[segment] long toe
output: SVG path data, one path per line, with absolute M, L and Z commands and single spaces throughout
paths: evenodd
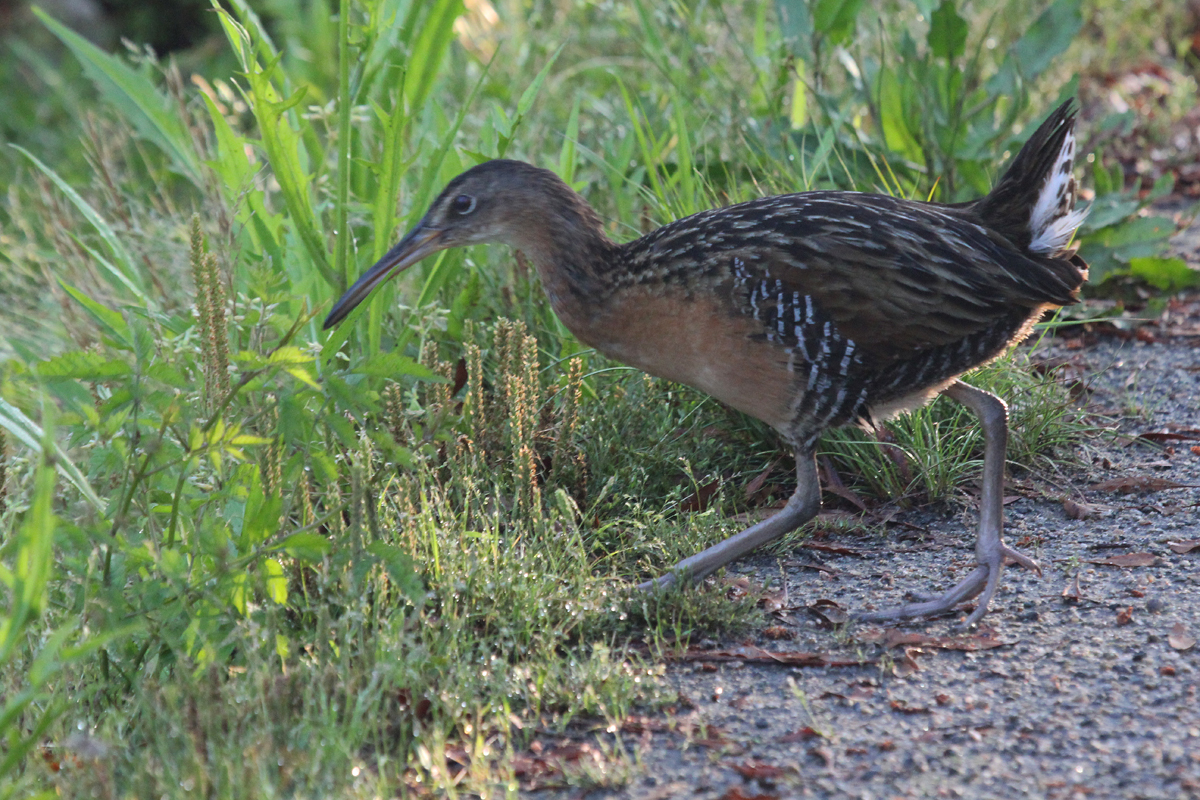
M 853 618 L 862 622 L 891 622 L 912 619 L 934 617 L 952 612 L 957 605 L 979 595 L 987 585 L 990 569 L 985 565 L 978 565 L 968 576 L 948 591 L 925 600 L 882 611 L 860 612 L 853 613 Z
M 969 575 L 949 590 L 940 594 L 914 594 L 920 601 L 881 611 L 859 612 L 853 615 L 856 620 L 864 622 L 891 622 L 911 619 L 935 617 L 953 612 L 959 604 L 978 597 L 976 607 L 963 623 L 964 628 L 977 623 L 986 613 L 991 600 L 998 586 L 1006 563 L 1015 563 L 1040 575 L 1040 566 L 1032 559 L 1000 542 L 998 547 L 992 548 Z

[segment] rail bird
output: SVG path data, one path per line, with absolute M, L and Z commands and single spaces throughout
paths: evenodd
M 451 180 L 420 221 L 334 305 L 324 327 L 335 326 L 385 280 L 438 250 L 483 243 L 506 243 L 532 260 L 555 313 L 577 338 L 607 356 L 656 376 L 692 386 L 772 426 L 796 449 L 797 489 L 780 512 L 679 563 L 643 589 L 696 580 L 813 519 L 821 506 L 814 450 L 822 431 L 848 424 L 872 425 L 944 394 L 965 405 L 981 419 L 985 442 L 975 569 L 950 590 L 889 610 L 856 615 L 864 621 L 889 621 L 945 614 L 964 601 L 979 598 L 967 626 L 983 617 L 1008 561 L 1041 573 L 1036 562 L 1004 543 L 1002 498 L 1008 411 L 1002 399 L 958 380 L 964 372 L 988 362 L 1025 337 L 1047 309 L 1074 303 L 1088 270 L 1070 243 L 1087 210 L 1076 210 L 1074 113 L 1070 100 L 1051 113 L 1020 151 L 990 193 L 972 202 L 950 205 L 846 191 L 814 191 L 761 198 L 688 216 L 621 245 L 610 240 L 593 208 L 551 171 L 510 159 L 484 162 Z

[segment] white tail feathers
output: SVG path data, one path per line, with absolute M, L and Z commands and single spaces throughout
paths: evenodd
M 1053 256 L 1060 255 L 1066 248 L 1076 230 L 1086 218 L 1089 208 L 1075 209 L 1078 186 L 1073 173 L 1073 162 L 1076 142 L 1074 132 L 1068 132 L 1061 147 L 1053 168 L 1046 177 L 1030 216 L 1031 250 L 1037 253 Z

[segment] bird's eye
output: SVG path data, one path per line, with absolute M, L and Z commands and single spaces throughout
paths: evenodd
M 455 197 L 451 204 L 452 210 L 461 215 L 465 215 L 470 213 L 476 208 L 476 199 L 472 196 L 463 194 Z

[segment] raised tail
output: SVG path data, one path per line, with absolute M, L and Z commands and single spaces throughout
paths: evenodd
M 1072 237 L 1085 218 L 1088 209 L 1075 209 L 1078 186 L 1073 174 L 1073 162 L 1076 144 L 1074 126 L 1076 113 L 1071 99 L 1058 106 L 1026 142 L 992 191 L 977 203 L 974 210 L 992 228 L 1006 235 L 1019 246 L 1038 256 L 1071 259 L 1075 251 L 1069 247 Z

